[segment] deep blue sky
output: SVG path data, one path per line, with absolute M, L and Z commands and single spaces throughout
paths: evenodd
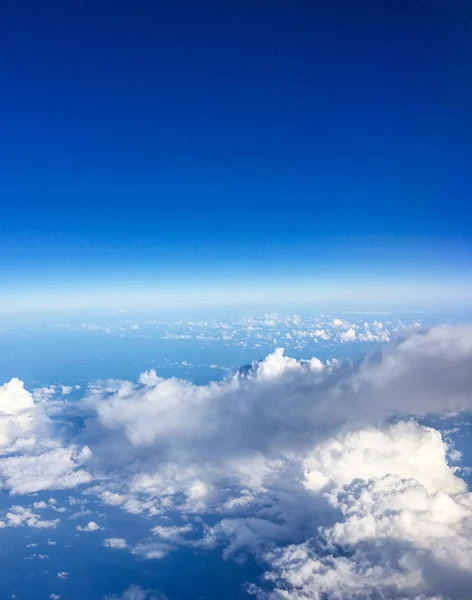
M 465 1 L 382 1 L 238 2 L 44 1 L 4 0 L 0 14 L 1 95 L 0 180 L 0 282 L 7 292 L 29 293 L 32 304 L 40 290 L 62 287 L 84 295 L 93 287 L 121 289 L 130 284 L 186 289 L 202 283 L 209 287 L 248 285 L 253 281 L 288 282 L 373 281 L 390 276 L 400 283 L 422 278 L 443 287 L 470 277 L 472 260 L 471 152 L 472 124 L 472 3 Z

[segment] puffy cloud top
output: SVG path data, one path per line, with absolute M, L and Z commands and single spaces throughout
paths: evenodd
M 20 380 L 16 378 L 12 378 L 9 382 L 0 386 L 0 414 L 9 415 L 17 413 L 23 410 L 32 408 L 34 404 L 33 397 L 31 393 L 24 389 L 24 383 Z

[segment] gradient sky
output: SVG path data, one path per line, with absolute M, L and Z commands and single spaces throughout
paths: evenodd
M 357 297 L 448 298 L 462 303 L 472 299 L 472 209 L 471 197 L 472 131 L 472 3 L 465 1 L 408 1 L 212 2 L 46 1 L 8 0 L 2 3 L 0 26 L 1 81 L 0 108 L 0 284 L 3 291 L 0 308 L 26 308 L 135 302 L 153 304 L 158 289 L 169 304 L 180 300 L 272 298 L 280 292 L 293 300 L 321 290 L 325 301 L 351 294 Z

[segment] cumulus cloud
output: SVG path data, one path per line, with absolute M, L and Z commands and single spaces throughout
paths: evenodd
M 463 482 L 446 463 L 446 447 L 438 432 L 410 421 L 377 429 L 367 429 L 320 444 L 305 462 L 305 486 L 316 491 L 322 490 L 329 504 L 340 511 L 335 524 L 319 528 L 316 535 L 301 544 L 280 548 L 264 555 L 271 568 L 265 577 L 276 585 L 271 593 L 260 592 L 260 597 L 321 600 L 326 597 L 344 599 L 387 598 L 466 598 L 472 582 L 472 496 Z
M 341 333 L 339 337 L 342 342 L 350 342 L 355 340 L 356 338 L 356 334 L 355 330 L 351 327 L 352 328 L 347 329 L 347 331 Z
M 92 532 L 96 531 L 100 529 L 100 527 L 96 522 L 92 521 L 90 521 L 87 525 L 83 526 L 78 525 L 76 528 L 78 531 L 85 532 Z
M 126 441 L 128 455 L 143 462 L 142 472 L 133 475 L 115 498 L 119 506 L 138 505 L 154 514 L 177 508 L 185 512 L 212 512 L 221 515 L 217 525 L 203 527 L 201 540 L 190 539 L 184 534 L 193 530 L 189 526 L 156 527 L 152 530 L 162 543 L 146 542 L 135 547 L 132 553 L 147 558 L 162 558 L 175 546 L 223 547 L 226 556 L 237 556 L 250 550 L 269 565 L 266 578 L 273 586 L 272 592 L 262 589 L 256 592 L 274 598 L 394 598 L 447 597 L 460 599 L 469 582 L 471 496 L 447 461 L 447 446 L 438 432 L 410 420 L 414 416 L 471 409 L 472 328 L 468 326 L 443 326 L 415 334 L 359 365 L 290 360 L 279 350 L 263 361 L 219 384 L 196 386 L 176 379 L 162 380 L 153 371 L 143 375 L 139 384 L 120 383 L 112 392 L 96 390 L 91 400 L 96 408 L 103 456 L 108 456 L 107 443 L 116 448 L 116 440 Z M 449 546 L 456 547 L 451 560 L 446 557 Z M 407 420 L 388 425 L 393 417 Z M 230 480 L 232 485 L 225 488 L 221 483 Z M 438 584 L 439 572 L 445 583 Z
M 90 481 L 91 476 L 82 466 L 90 456 L 90 449 L 63 442 L 57 435 L 54 423 L 48 415 L 42 402 L 35 402 L 31 393 L 24 389 L 24 383 L 14 378 L 0 387 L 0 487 L 9 489 L 12 494 L 24 494 L 50 489 L 67 489 Z
M 332 362 L 323 365 L 319 360 L 299 361 L 286 357 L 280 349 L 261 362 L 225 381 L 204 386 L 196 386 L 184 380 L 159 378 L 154 371 L 143 374 L 138 385 L 127 382 L 117 382 L 114 389 L 94 389 L 88 401 L 96 410 L 97 418 L 91 425 L 83 438 L 103 461 L 108 458 L 133 461 L 138 457 L 153 455 L 165 469 L 170 468 L 166 461 L 185 463 L 187 468 L 195 462 L 231 460 L 248 460 L 257 457 L 280 456 L 287 452 L 305 448 L 315 440 L 344 428 L 357 428 L 367 423 L 381 423 L 392 415 L 422 415 L 432 412 L 465 410 L 470 407 L 471 362 L 472 350 L 468 345 L 472 328 L 468 326 L 440 327 L 414 335 L 396 346 L 366 361 L 359 367 Z M 151 475 L 153 486 L 157 485 L 155 476 Z
M 29 434 L 33 430 L 35 425 L 34 402 L 32 394 L 24 389 L 24 383 L 16 378 L 12 378 L 10 381 L 0 386 L 0 454 L 5 453 L 10 445 L 14 443 L 19 437 L 22 441 L 19 445 L 20 448 L 33 444 L 32 439 Z
M 59 523 L 59 519 L 51 520 L 47 520 L 41 519 L 40 515 L 37 514 L 22 506 L 12 506 L 5 514 L 2 520 L 0 520 L 0 528 L 25 526 L 37 529 L 54 528 Z
M 89 473 L 80 467 L 90 455 L 89 448 L 84 448 L 80 450 L 73 446 L 65 448 L 61 447 L 39 454 L 28 454 L 0 459 L 0 480 L 2 487 L 10 489 L 12 494 L 22 494 L 51 489 L 69 489 L 90 481 L 91 477 Z
M 32 394 L 24 389 L 24 385 L 22 381 L 16 378 L 12 378 L 9 382 L 0 386 L 0 414 L 15 414 L 24 410 L 31 409 L 34 404 Z
M 418 419 L 427 415 L 467 411 L 472 409 L 472 326 L 458 325 L 419 330 L 359 363 L 292 359 L 279 350 L 222 381 L 200 386 L 177 378 L 163 379 L 154 370 L 142 374 L 138 382 L 114 381 L 96 383 L 73 409 L 87 421 L 84 429 L 74 439 L 56 441 L 51 433 L 54 420 L 38 410 L 17 382 L 7 393 L 8 419 L 27 410 L 34 412 L 32 433 L 39 442 L 40 452 L 24 446 L 0 460 L 0 482 L 14 494 L 94 484 L 85 491 L 106 506 L 149 517 L 172 515 L 176 522 L 150 526 L 150 536 L 129 548 L 134 558 L 160 560 L 180 546 L 201 549 L 221 548 L 225 557 L 238 559 L 251 552 L 266 568 L 265 580 L 247 590 L 269 600 L 379 600 L 466 600 L 472 585 L 472 497 L 457 470 L 448 463 L 448 445 L 437 430 L 419 424 Z M 382 336 L 383 324 L 355 328 L 345 321 L 333 322 L 338 338 L 349 342 L 364 336 Z M 127 548 L 125 539 L 110 537 L 102 545 L 113 548 Z M 10 446 L 26 432 L 22 428 L 7 436 Z M 93 520 L 78 531 L 95 531 L 100 528 Z M 23 406 L 13 413 L 11 406 Z M 137 588 L 132 593 L 145 593 Z

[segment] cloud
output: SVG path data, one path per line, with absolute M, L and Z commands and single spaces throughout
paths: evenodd
M 10 489 L 12 494 L 23 494 L 52 489 L 69 489 L 91 481 L 91 475 L 80 467 L 90 456 L 89 448 L 78 449 L 74 446 L 65 447 L 61 447 L 39 454 L 27 454 L 20 456 L 11 456 L 0 460 L 0 480 L 2 487 Z
M 322 489 L 329 503 L 340 512 L 334 524 L 313 531 L 313 537 L 302 543 L 268 552 L 264 558 L 271 567 L 265 576 L 276 588 L 271 592 L 258 591 L 261 598 L 310 599 L 336 598 L 342 600 L 428 598 L 466 598 L 472 582 L 472 496 L 463 481 L 456 477 L 446 461 L 446 448 L 438 432 L 411 422 L 386 427 L 382 430 L 367 429 L 320 445 L 307 461 L 305 475 L 306 486 L 317 491 Z
M 124 592 L 119 596 L 107 596 L 104 600 L 168 600 L 164 594 L 157 592 L 148 590 L 144 590 L 138 586 L 132 585 Z
M 107 596 L 105 600 L 145 600 L 146 596 L 146 592 L 139 587 L 133 585 L 120 596 L 119 597 L 115 596 Z
M 127 547 L 127 543 L 125 539 L 121 538 L 108 538 L 103 541 L 103 546 L 111 548 L 119 549 L 123 549 Z
M 5 514 L 0 522 L 0 528 L 25 526 L 37 529 L 54 528 L 59 523 L 59 519 L 51 520 L 47 520 L 41 519 L 40 515 L 37 514 L 22 506 L 12 506 Z
M 438 432 L 411 420 L 411 416 L 471 409 L 472 328 L 468 326 L 443 326 L 419 332 L 357 365 L 296 360 L 285 357 L 281 350 L 222 383 L 199 387 L 177 379 L 163 380 L 152 371 L 141 377 L 140 384 L 120 383 L 111 391 L 96 389 L 90 401 L 96 409 L 95 435 L 99 430 L 100 446 L 93 453 L 108 460 L 118 441 L 132 461 L 139 458 L 142 472 L 132 475 L 116 495 L 121 507 L 160 513 L 172 510 L 219 514 L 219 521 L 211 527 L 204 525 L 200 540 L 181 535 L 195 530 L 187 526 L 155 527 L 153 531 L 163 543 L 144 542 L 133 549 L 133 554 L 148 558 L 162 558 L 176 546 L 222 547 L 226 557 L 252 552 L 269 566 L 266 577 L 274 590 L 261 589 L 257 593 L 275 598 L 377 598 L 433 598 L 438 591 L 446 597 L 459 598 L 470 582 L 470 532 L 467 523 L 472 520 L 472 499 L 464 483 L 447 463 L 447 446 Z M 453 560 L 447 558 L 447 548 L 454 547 Z M 389 425 L 390 418 L 404 419 Z
M 95 388 L 87 401 L 96 411 L 97 419 L 91 422 L 82 439 L 92 448 L 94 459 L 124 463 L 155 458 L 165 472 L 172 468 L 169 464 L 185 464 L 187 473 L 193 464 L 211 462 L 217 470 L 217 464 L 252 460 L 256 458 L 285 457 L 286 453 L 306 449 L 318 439 L 335 433 L 341 429 L 356 429 L 364 425 L 381 423 L 393 415 L 420 415 L 468 409 L 472 403 L 470 396 L 472 351 L 466 340 L 472 337 L 470 326 L 437 328 L 419 333 L 357 366 L 331 362 L 323 365 L 318 359 L 299 361 L 285 357 L 280 349 L 259 363 L 220 383 L 198 386 L 179 379 L 162 379 L 153 371 L 143 374 L 138 385 L 127 382 L 115 382 L 115 388 Z M 166 484 L 153 474 L 147 482 L 144 473 L 134 482 L 142 489 L 148 487 L 172 493 L 170 482 L 175 476 L 166 477 Z
M 22 381 L 16 378 L 12 378 L 9 382 L 0 386 L 0 412 L 2 415 L 7 414 L 15 414 L 19 412 L 33 408 L 34 404 L 33 397 L 28 391 L 24 389 L 24 385 Z
M 92 532 L 96 531 L 100 529 L 100 526 L 96 523 L 94 521 L 90 521 L 87 525 L 83 526 L 78 525 L 76 528 L 78 531 L 85 532 Z
M 144 542 L 137 545 L 133 548 L 131 552 L 135 555 L 143 558 L 147 560 L 158 560 L 162 559 L 170 553 L 175 547 L 169 544 L 153 542 Z
M 182 536 L 193 531 L 193 525 L 189 524 L 182 526 L 156 526 L 151 529 L 152 533 L 160 539 L 167 542 L 179 544 L 180 543 L 185 543 Z
M 25 411 L 32 414 L 32 428 L 8 433 L 8 454 L 0 460 L 0 482 L 14 494 L 81 486 L 103 506 L 147 517 L 173 518 L 175 522 L 150 526 L 150 535 L 129 548 L 133 557 L 157 561 L 182 546 L 198 551 L 219 548 L 226 558 L 242 559 L 250 552 L 267 571 L 261 584 L 250 586 L 251 593 L 272 600 L 380 600 L 466 600 L 472 585 L 472 496 L 455 468 L 449 464 L 449 446 L 437 430 L 419 424 L 420 417 L 472 410 L 472 326 L 459 325 L 417 330 L 359 363 L 292 359 L 279 349 L 222 381 L 199 386 L 177 378 L 163 379 L 153 370 L 143 373 L 138 382 L 118 381 L 96 382 L 80 402 L 52 407 L 63 421 L 72 410 L 85 421 L 85 427 L 70 439 L 58 437 L 52 409 L 30 403 L 21 384 L 9 388 L 6 406 L 15 406 L 18 395 L 26 407 L 7 413 L 8 419 Z M 382 324 L 354 328 L 342 321 L 335 336 L 351 339 L 386 330 Z M 110 537 L 102 545 L 113 548 L 127 548 L 126 539 Z M 3 520 L 28 524 L 28 518 L 14 512 Z M 101 528 L 93 520 L 78 531 L 95 531 Z M 35 439 L 33 447 L 17 442 L 29 436 Z M 146 593 L 135 587 L 130 594 Z
M 341 333 L 339 337 L 342 342 L 350 342 L 355 340 L 356 338 L 356 333 L 354 329 L 350 328 L 346 331 Z
M 24 494 L 50 489 L 63 489 L 72 488 L 90 481 L 92 476 L 81 466 L 90 458 L 90 449 L 63 442 L 57 434 L 55 423 L 48 415 L 46 406 L 43 402 L 35 403 L 32 394 L 24 389 L 23 382 L 15 378 L 0 387 L 0 487 L 9 489 L 12 494 Z M 53 410 L 63 413 L 64 403 L 59 403 Z
M 35 420 L 34 403 L 32 394 L 24 389 L 24 383 L 16 378 L 12 378 L 9 382 L 0 386 L 0 455 L 9 451 L 9 446 L 13 445 L 19 437 L 22 441 L 18 444 L 19 448 L 34 444 L 34 442 L 30 435 L 36 424 Z

